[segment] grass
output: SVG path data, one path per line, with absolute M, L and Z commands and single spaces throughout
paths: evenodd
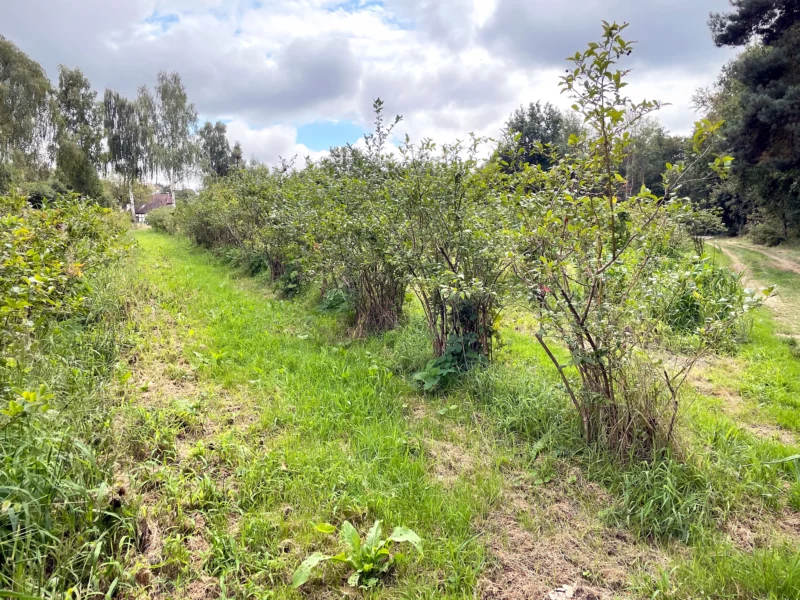
M 318 532 L 316 524 L 352 522 L 363 536 L 377 518 L 388 531 L 399 524 L 415 530 L 424 541 L 424 558 L 410 552 L 384 584 L 362 595 L 372 598 L 540 598 L 559 585 L 578 582 L 609 597 L 738 598 L 800 598 L 800 579 L 791 528 L 797 474 L 791 463 L 765 464 L 797 453 L 796 446 L 756 435 L 710 393 L 687 391 L 684 419 L 685 455 L 647 463 L 618 463 L 582 443 L 577 422 L 544 355 L 526 331 L 527 317 L 508 319 L 496 364 L 468 372 L 439 394 L 422 396 L 408 375 L 428 361 L 430 349 L 422 317 L 412 310 L 406 325 L 379 338 L 351 340 L 344 316 L 322 312 L 313 293 L 290 301 L 278 299 L 261 280 L 248 277 L 182 239 L 140 230 L 132 310 L 138 340 L 112 378 L 120 411 L 102 414 L 114 436 L 115 475 L 129 492 L 124 505 L 136 513 L 135 548 L 119 547 L 116 588 L 137 597 L 320 598 L 360 595 L 345 584 L 347 569 L 333 565 L 321 567 L 299 593 L 290 587 L 292 572 L 311 552 L 332 554 L 344 549 L 335 537 Z M 798 364 L 786 344 L 774 340 L 766 314 L 735 361 L 752 370 L 752 389 L 767 385 L 769 370 L 758 370 L 759 356 L 778 361 L 776 369 Z M 751 418 L 778 424 L 779 399 L 755 402 Z M 114 571 L 103 572 L 96 589 L 108 591 Z M 746 523 L 758 543 L 746 544 L 739 528 Z M 797 395 L 787 386 L 785 403 Z
M 427 449 L 430 438 L 449 444 L 446 427 L 412 415 L 421 404 L 413 387 L 386 364 L 386 345 L 406 343 L 400 338 L 352 343 L 336 318 L 318 313 L 304 303 L 278 301 L 253 281 L 235 279 L 216 259 L 175 240 L 147 232 L 139 235 L 146 278 L 156 282 L 154 318 L 160 331 L 171 326 L 157 319 L 171 317 L 187 364 L 177 370 L 190 372 L 204 390 L 199 399 L 179 396 L 165 406 L 133 407 L 132 434 L 144 463 L 135 466 L 137 480 L 160 480 L 160 489 L 148 511 L 155 516 L 173 513 L 156 525 L 163 539 L 191 540 L 208 547 L 201 566 L 192 564 L 186 555 L 168 556 L 169 570 L 153 569 L 166 587 L 206 575 L 257 595 L 271 593 L 278 597 L 299 597 L 287 586 L 292 570 L 312 550 L 328 551 L 331 541 L 314 530 L 315 523 L 352 521 L 363 528 L 380 518 L 389 527 L 404 525 L 417 531 L 426 541 L 424 570 L 410 560 L 400 565 L 396 575 L 410 595 L 456 597 L 475 586 L 486 559 L 484 546 L 475 543 L 475 524 L 486 515 L 498 498 L 502 476 L 488 465 L 477 465 L 468 478 L 448 486 L 431 477 L 434 459 Z M 200 422 L 180 415 L 189 401 Z M 187 530 L 184 520 L 198 521 L 198 510 L 204 526 Z M 336 581 L 336 568 L 326 568 L 326 581 Z
M 759 312 L 754 320 L 749 341 L 739 349 L 736 361 L 721 364 L 710 372 L 710 380 L 717 385 L 733 390 L 746 404 L 746 411 L 755 423 L 775 425 L 790 431 L 800 432 L 800 343 L 793 333 L 800 324 L 798 299 L 800 299 L 800 275 L 777 269 L 766 255 L 737 246 L 728 246 L 729 251 L 735 254 L 740 261 L 747 265 L 748 275 L 763 285 L 778 285 L 778 302 Z M 716 256 L 730 262 L 730 258 L 719 252 Z M 777 312 L 777 318 L 773 319 L 769 311 Z
M 61 597 L 69 589 L 80 595 L 104 594 L 116 588 L 124 577 L 124 560 L 134 546 L 136 504 L 121 496 L 115 486 L 113 413 L 116 402 L 112 389 L 118 370 L 118 355 L 130 342 L 131 332 L 125 322 L 125 305 L 120 302 L 120 291 L 127 288 L 124 268 L 116 274 L 94 278 L 89 312 L 52 325 L 36 340 L 29 355 L 12 365 L 5 365 L 0 378 L 27 399 L 28 412 L 6 420 L 0 430 L 0 557 L 4 561 L 0 573 L 0 598 L 10 590 L 28 597 Z

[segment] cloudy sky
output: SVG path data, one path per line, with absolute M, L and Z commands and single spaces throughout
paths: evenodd
M 231 140 L 241 140 L 246 154 L 274 164 L 278 156 L 315 155 L 333 145 L 357 141 L 370 124 L 372 99 L 382 97 L 389 115 L 403 114 L 401 133 L 449 142 L 470 132 L 495 136 L 510 113 L 522 103 L 538 100 L 569 106 L 559 93 L 558 80 L 567 64 L 563 59 L 599 36 L 601 19 L 631 22 L 626 38 L 639 41 L 627 66 L 632 67 L 630 96 L 671 102 L 659 117 L 672 132 L 687 133 L 695 117 L 688 104 L 694 89 L 712 83 L 721 67 L 734 53 L 714 47 L 706 23 L 710 12 L 728 10 L 728 0 L 109 0 L 5 0 L 0 32 L 18 45 L 57 79 L 57 64 L 81 67 L 100 92 L 107 86 L 132 95 L 139 84 L 153 85 L 158 70 L 179 71 L 202 119 L 227 121 Z

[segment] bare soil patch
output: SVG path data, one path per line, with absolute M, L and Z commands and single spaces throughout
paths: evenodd
M 773 547 L 779 539 L 784 541 L 796 547 L 800 547 L 800 514 L 785 507 L 781 512 L 774 514 L 767 513 L 740 517 L 727 522 L 725 528 L 727 534 L 736 546 L 745 551 L 750 551 Z
M 793 432 L 784 429 L 777 426 L 764 424 L 745 424 L 746 429 L 754 435 L 761 438 L 776 440 L 785 445 L 791 446 L 797 444 L 797 439 Z

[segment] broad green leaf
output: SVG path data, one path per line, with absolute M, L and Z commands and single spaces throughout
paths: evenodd
M 328 523 L 321 523 L 316 525 L 315 529 L 319 532 L 325 534 L 330 534 L 336 532 L 336 527 Z
M 800 459 L 800 454 L 796 454 L 784 458 L 772 461 L 761 463 L 764 465 L 768 465 L 781 464 L 795 461 Z
M 365 543 L 365 549 L 373 553 L 378 545 L 382 532 L 381 521 L 377 519 L 368 533 Z
M 344 551 L 338 554 L 330 557 L 329 556 L 329 560 L 333 562 L 337 562 L 349 564 L 353 565 L 355 567 L 354 563 L 348 556 Z
M 292 587 L 298 588 L 307 582 L 313 569 L 321 562 L 328 560 L 330 558 L 321 553 L 318 552 L 311 555 L 305 559 L 294 573 Z
M 361 546 L 361 541 L 358 532 L 355 528 L 349 521 L 345 521 L 342 525 L 341 530 L 341 537 L 350 549 L 353 554 L 357 554 L 360 550 Z
M 389 540 L 400 543 L 401 542 L 406 542 L 411 543 L 421 556 L 424 556 L 421 538 L 412 530 L 398 525 L 393 531 L 389 539 Z

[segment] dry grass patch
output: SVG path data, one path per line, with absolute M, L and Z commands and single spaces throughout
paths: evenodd
M 605 491 L 594 483 L 579 480 L 574 486 L 561 483 L 531 487 L 524 485 L 510 491 L 500 503 L 502 507 L 490 515 L 485 524 L 486 536 L 496 563 L 489 568 L 480 588 L 481 598 L 488 600 L 524 600 L 553 597 L 600 600 L 631 597 L 627 590 L 634 575 L 643 569 L 651 570 L 669 564 L 666 554 L 654 545 L 639 541 L 626 531 L 604 526 L 597 517 L 598 510 L 610 500 Z

